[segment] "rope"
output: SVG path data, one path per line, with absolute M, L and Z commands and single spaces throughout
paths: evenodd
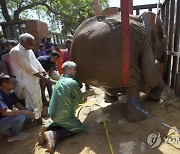
M 107 139 L 111 153 L 112 154 L 114 154 L 114 152 L 110 139 L 107 126 L 106 124 L 104 115 L 102 106 L 99 103 L 95 102 L 87 102 L 83 104 L 80 104 L 81 107 L 82 105 L 82 108 L 79 110 L 78 115 L 79 117 L 79 114 L 83 107 L 88 107 L 90 107 L 92 105 L 96 105 L 100 107 L 101 109 L 101 111 L 103 122 L 104 127 L 106 134 Z M 180 130 L 177 129 L 167 124 L 155 117 L 150 114 L 141 107 L 138 104 L 139 101 L 137 100 L 130 100 L 128 103 L 132 104 L 136 109 L 143 113 L 151 118 L 155 121 L 163 125 L 180 133 Z
M 131 100 L 129 103 L 131 104 L 138 110 L 151 118 L 155 121 L 167 127 L 176 131 L 180 133 L 180 130 L 177 129 L 165 123 L 161 120 L 159 120 L 159 119 L 155 117 L 150 114 L 137 104 L 139 102 L 136 100 Z
M 108 143 L 111 153 L 112 154 L 114 154 L 114 152 L 110 139 L 107 126 L 106 124 L 104 115 L 102 106 L 98 103 L 96 102 L 87 102 L 83 104 L 80 104 L 78 105 L 82 106 L 79 111 L 78 114 L 79 117 L 79 114 L 83 107 L 90 107 L 90 105 L 96 105 L 100 107 L 101 111 L 102 118 L 105 131 Z

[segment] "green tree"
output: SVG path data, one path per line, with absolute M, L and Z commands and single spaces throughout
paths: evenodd
M 56 23 L 60 21 L 60 22 L 62 26 L 62 32 L 65 34 L 69 33 L 73 34 L 78 25 L 83 21 L 88 18 L 94 15 L 94 11 L 93 0 L 0 0 L 0 4 L 1 10 L 0 15 L 1 21 L 11 22 L 12 21 L 17 21 L 21 19 L 26 19 L 30 17 L 29 11 L 28 13 L 27 10 L 34 10 L 37 14 L 37 16 L 42 16 L 40 15 L 44 14 L 49 17 L 50 22 L 53 26 L 51 27 L 55 27 Z M 108 6 L 108 0 L 99 0 L 100 2 L 100 9 L 101 11 L 106 7 Z

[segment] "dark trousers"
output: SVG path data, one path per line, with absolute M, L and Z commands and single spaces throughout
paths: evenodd
M 51 98 L 52 94 L 52 84 L 47 82 L 45 86 L 42 86 L 40 83 L 41 88 L 42 102 L 47 102 L 47 100 L 45 94 L 45 89 L 47 86 L 47 90 L 49 95 L 49 100 Z
M 56 132 L 56 134 L 57 140 L 61 140 L 67 138 L 76 134 L 78 134 L 73 132 L 72 132 L 64 128 L 65 127 L 58 126 L 51 124 L 50 124 L 47 129 L 47 131 L 51 130 Z

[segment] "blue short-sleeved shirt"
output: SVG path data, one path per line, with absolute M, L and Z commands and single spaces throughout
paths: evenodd
M 54 68 L 52 69 L 56 69 L 56 64 L 51 62 L 50 60 L 50 56 L 41 56 L 37 58 L 39 62 L 40 62 L 42 66 L 45 70 L 47 73 L 50 69 Z
M 45 44 L 45 48 L 48 49 L 49 49 L 55 45 L 51 42 L 46 42 Z M 48 52 L 47 50 L 47 55 L 49 55 L 52 51 L 53 50 L 49 50 Z
M 15 94 L 14 92 L 10 92 L 9 95 L 4 92 L 0 90 L 0 109 L 13 109 L 13 105 L 17 103 L 19 100 Z M 1 115 L 1 112 L 0 114 L 0 119 L 2 119 L 4 117 L 6 116 Z

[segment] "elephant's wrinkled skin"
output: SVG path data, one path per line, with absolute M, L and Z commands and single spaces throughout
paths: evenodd
M 77 72 L 78 80 L 94 86 L 99 87 L 105 91 L 105 93 L 111 96 L 117 95 L 117 93 L 121 93 L 123 88 L 121 83 L 122 81 L 122 27 L 120 15 L 117 15 L 108 17 L 104 16 L 94 17 L 87 20 L 80 25 L 76 31 L 73 42 L 71 50 L 71 54 L 72 60 L 77 63 Z M 125 107 L 126 115 L 127 120 L 131 121 L 131 122 L 144 119 L 144 115 L 135 109 L 131 102 L 139 100 L 139 96 L 140 90 L 143 85 L 147 85 L 152 89 L 149 93 L 149 97 L 157 102 L 159 100 L 164 84 L 163 80 L 155 66 L 155 60 L 163 61 L 166 57 L 166 38 L 164 34 L 164 30 L 161 22 L 158 17 L 155 25 L 155 14 L 149 12 L 143 14 L 140 16 L 130 16 L 130 54 L 129 87 L 125 88 L 128 93 L 128 102 Z

